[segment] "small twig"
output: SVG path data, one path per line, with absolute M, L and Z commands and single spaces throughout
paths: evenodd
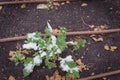
M 107 76 L 118 74 L 120 74 L 120 70 L 115 70 L 117 71 L 113 71 L 100 74 L 96 75 L 83 78 L 77 80 L 90 80 L 100 78 Z
M 49 3 L 49 0 L 26 0 L 22 1 L 8 1 L 0 2 L 0 5 L 4 5 L 17 4 L 21 4 L 34 3 Z M 76 0 L 53 0 L 53 2 L 59 2 L 72 1 L 78 1 Z
M 96 34 L 102 34 L 107 33 L 120 32 L 120 29 L 111 29 L 109 30 L 96 31 L 82 31 L 68 32 L 66 34 L 67 36 L 78 35 L 83 35 Z M 26 36 L 18 36 L 20 37 L 16 37 L 6 38 L 0 39 L 0 43 L 5 42 L 15 41 L 22 40 L 26 39 Z M 54 35 L 58 35 L 57 32 L 56 34 L 52 34 Z M 42 36 L 45 36 L 45 34 L 42 34 Z

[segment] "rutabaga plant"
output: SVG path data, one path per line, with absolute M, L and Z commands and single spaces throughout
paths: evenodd
M 16 65 L 20 64 L 18 63 L 23 63 L 24 67 L 23 72 L 23 74 L 25 77 L 29 75 L 33 72 L 35 66 L 39 66 L 42 64 L 40 63 L 45 63 L 45 67 L 46 66 L 50 69 L 58 66 L 56 65 L 55 61 L 57 60 L 60 62 L 60 66 L 59 66 L 62 70 L 67 72 L 68 73 L 72 74 L 77 78 L 79 78 L 79 72 L 77 64 L 73 60 L 71 55 L 66 56 L 66 58 L 61 58 L 60 55 L 67 47 L 68 49 L 68 44 L 73 45 L 74 43 L 75 42 L 71 41 L 66 42 L 66 29 L 64 27 L 60 27 L 60 31 L 57 37 L 56 36 L 52 34 L 53 30 L 49 23 L 47 23 L 48 27 L 45 30 L 45 35 L 48 35 L 46 36 L 41 36 L 41 33 L 40 32 L 28 33 L 26 37 L 27 37 L 26 42 L 25 40 L 25 44 L 22 45 L 22 48 L 25 50 L 34 50 L 34 53 L 29 56 L 29 57 L 21 52 L 21 53 L 17 51 L 15 51 L 13 52 L 14 56 L 11 58 L 10 59 L 15 62 L 16 62 Z M 80 41 L 76 42 L 79 44 L 74 45 L 75 50 L 79 49 L 80 47 L 84 47 L 84 46 L 86 42 L 85 40 L 82 41 L 78 42 Z

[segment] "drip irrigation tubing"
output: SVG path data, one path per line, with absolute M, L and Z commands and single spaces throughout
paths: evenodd
M 111 33 L 120 32 L 120 29 L 108 29 L 110 30 L 106 30 L 96 31 L 82 31 L 68 32 L 66 34 L 67 36 L 71 36 L 80 35 L 84 35 L 97 34 L 102 34 Z M 5 42 L 17 41 L 26 39 L 26 36 L 20 36 L 16 37 L 13 37 L 0 39 L 0 43 Z M 41 34 L 41 36 L 45 36 L 45 34 Z M 52 35 L 56 35 L 57 37 L 58 33 Z

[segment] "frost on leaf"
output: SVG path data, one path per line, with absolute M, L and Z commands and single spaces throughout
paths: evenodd
M 60 68 L 62 68 L 62 70 L 72 74 L 77 78 L 79 78 L 79 70 L 78 72 L 79 69 L 76 64 L 72 58 L 72 56 L 70 55 L 65 58 L 60 58 Z

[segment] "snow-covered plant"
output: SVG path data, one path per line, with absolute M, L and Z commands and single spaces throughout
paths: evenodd
M 11 60 L 17 63 L 17 64 L 22 63 L 23 63 L 24 67 L 23 72 L 23 74 L 25 77 L 29 75 L 33 72 L 35 66 L 39 66 L 43 63 L 45 63 L 45 67 L 46 66 L 50 69 L 58 66 L 56 64 L 55 62 L 58 61 L 60 62 L 60 68 L 64 71 L 68 73 L 72 74 L 77 78 L 79 78 L 79 72 L 78 67 L 74 60 L 73 60 L 71 55 L 66 56 L 66 58 L 61 58 L 60 55 L 67 47 L 68 49 L 68 46 L 69 44 L 74 46 L 75 50 L 76 50 L 82 46 L 83 48 L 86 42 L 85 41 L 81 43 L 79 41 L 75 43 L 78 43 L 76 44 L 75 45 L 73 41 L 70 41 L 66 42 L 66 29 L 64 27 L 60 27 L 60 31 L 58 35 L 57 34 L 57 38 L 54 34 L 53 36 L 53 30 L 50 24 L 48 22 L 47 25 L 48 26 L 45 30 L 45 36 L 42 36 L 40 32 L 37 32 L 29 33 L 26 35 L 27 39 L 26 38 L 25 44 L 22 45 L 22 49 L 25 50 L 31 51 L 35 53 L 30 53 L 28 57 L 26 54 L 25 54 L 15 51 L 14 52 L 15 55 L 14 56 Z

